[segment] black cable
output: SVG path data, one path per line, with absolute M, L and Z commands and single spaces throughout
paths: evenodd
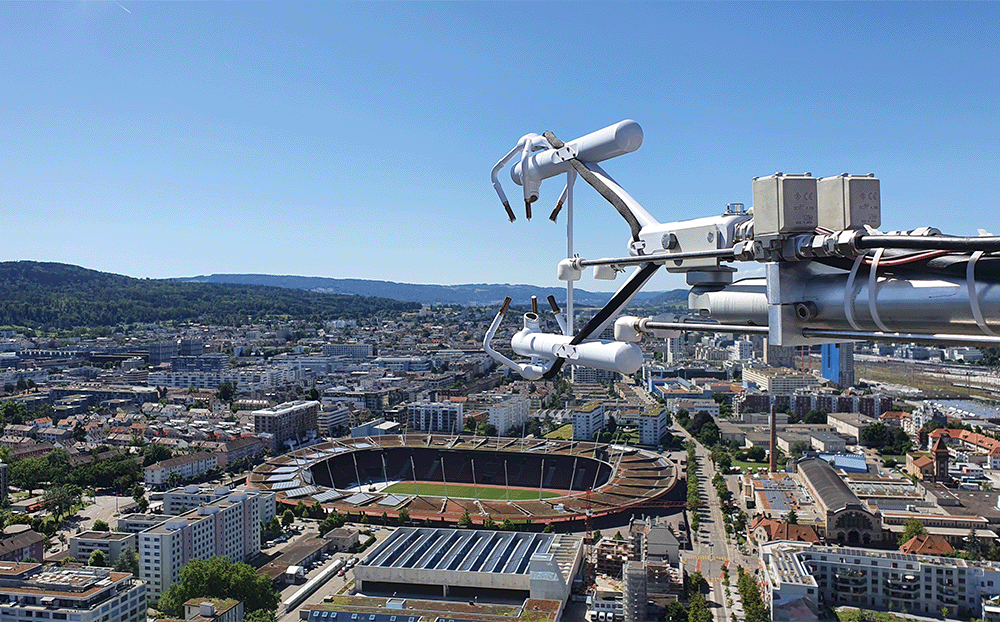
M 971 237 L 936 235 L 922 236 L 894 235 L 862 235 L 857 236 L 855 244 L 858 249 L 894 248 L 901 249 L 930 250 L 944 250 L 966 252 L 972 252 L 980 250 L 987 252 L 1000 251 L 1000 237 Z
M 641 226 L 622 199 L 595 174 L 576 158 L 567 160 L 582 178 L 596 190 L 603 197 L 612 204 L 629 225 L 634 241 L 639 241 Z M 566 144 L 559 139 L 550 131 L 545 131 L 543 135 L 554 149 L 562 149 Z M 554 217 L 558 210 L 553 213 Z

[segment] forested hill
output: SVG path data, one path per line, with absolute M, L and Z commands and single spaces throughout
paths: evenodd
M 214 274 L 177 279 L 188 282 L 253 284 L 297 288 L 318 292 L 372 296 L 380 296 L 432 305 L 490 306 L 501 304 L 505 296 L 511 296 L 516 304 L 525 304 L 534 294 L 542 301 L 549 295 L 554 295 L 561 305 L 565 299 L 566 291 L 564 287 L 543 287 L 519 284 L 461 284 L 457 285 L 413 284 L 374 280 L 297 276 L 287 275 L 283 276 L 258 274 Z M 667 292 L 639 292 L 634 299 L 634 306 L 651 306 L 686 303 L 688 290 L 672 290 Z M 603 306 L 613 294 L 606 292 L 590 292 L 580 288 L 574 288 L 575 304 L 583 306 Z
M 421 304 L 375 297 L 329 294 L 271 286 L 181 282 L 175 280 L 141 279 L 100 272 L 66 264 L 20 261 L 16 262 L 0 262 L 0 324 L 41 329 L 67 329 L 84 326 L 94 327 L 166 321 L 199 321 L 212 324 L 231 325 L 271 318 L 288 317 L 307 320 L 351 319 L 418 310 Z

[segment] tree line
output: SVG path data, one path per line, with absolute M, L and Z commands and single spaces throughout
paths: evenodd
M 139 279 L 89 270 L 72 265 L 21 261 L 17 262 L 0 262 L 0 324 L 45 330 L 175 321 L 200 321 L 218 325 L 238 325 L 274 318 L 294 318 L 309 321 L 320 321 L 333 318 L 354 319 L 419 310 L 421 304 L 373 297 L 322 293 L 265 286 L 184 282 L 160 279 Z

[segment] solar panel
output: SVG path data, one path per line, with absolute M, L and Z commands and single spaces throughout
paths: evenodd
M 298 479 L 294 479 L 289 481 L 275 483 L 270 489 L 274 491 L 289 490 L 301 486 L 302 481 Z
M 341 498 L 345 495 L 337 491 L 333 490 L 327 490 L 329 491 L 324 491 L 312 496 L 317 501 L 322 503 L 328 501 Z
M 265 481 L 268 482 L 280 482 L 291 481 L 297 477 L 297 469 L 296 472 L 284 473 L 276 475 L 268 476 Z
M 378 505 L 390 507 L 395 507 L 403 503 L 407 499 L 404 497 L 393 495 L 388 495 L 382 499 L 378 503 Z
M 286 496 L 290 498 L 303 497 L 311 494 L 319 490 L 314 486 L 306 486 L 287 491 Z
M 299 471 L 299 467 L 295 466 L 280 466 L 271 471 L 270 473 L 293 473 Z
M 368 503 L 372 500 L 373 496 L 363 493 L 357 493 L 345 499 L 345 502 L 356 506 Z

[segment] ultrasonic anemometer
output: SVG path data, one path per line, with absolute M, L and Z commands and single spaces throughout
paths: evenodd
M 526 218 L 530 220 L 543 180 L 566 175 L 565 185 L 549 218 L 555 221 L 565 206 L 567 223 L 567 257 L 557 265 L 557 277 L 567 283 L 567 309 L 561 312 L 553 296 L 548 300 L 561 333 L 542 332 L 536 299 L 510 343 L 513 351 L 529 360 L 518 363 L 492 349 L 492 340 L 511 303 L 508 297 L 484 337 L 484 349 L 492 358 L 530 380 L 554 378 L 564 362 L 628 375 L 639 370 L 644 358 L 638 345 L 645 334 L 662 339 L 690 330 L 766 335 L 771 345 L 792 346 L 867 340 L 1000 346 L 1000 239 L 981 230 L 978 237 L 949 236 L 932 227 L 882 233 L 879 180 L 872 175 L 837 175 L 818 179 L 809 173 L 753 177 L 753 207 L 730 203 L 720 215 L 660 224 L 600 167 L 598 163 L 635 151 L 642 144 L 643 132 L 635 121 L 626 120 L 565 143 L 550 133 L 525 135 L 492 169 L 492 183 L 512 223 L 517 218 L 499 182 L 500 171 L 517 158 L 509 173 L 514 183 L 522 187 Z M 614 206 L 629 226 L 628 257 L 585 259 L 573 254 L 573 186 L 578 175 Z M 689 286 L 688 315 L 618 316 L 658 269 L 685 274 Z M 633 271 L 605 306 L 578 332 L 574 331 L 572 287 L 586 268 L 593 268 L 594 279 L 613 280 L 629 267 Z M 757 262 L 765 266 L 765 277 L 733 280 L 735 262 Z M 613 322 L 614 340 L 595 339 Z

